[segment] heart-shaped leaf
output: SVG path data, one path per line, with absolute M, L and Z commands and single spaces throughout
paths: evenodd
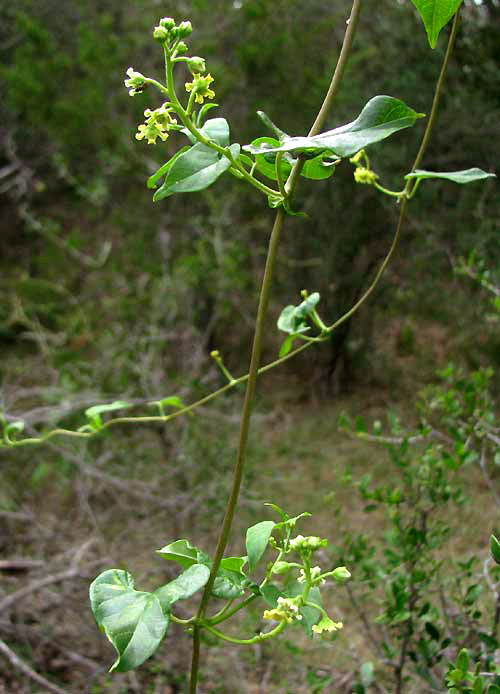
M 424 23 L 431 48 L 435 48 L 440 31 L 446 24 L 456 13 L 463 0 L 412 0 L 412 1 Z
M 248 528 L 246 536 L 246 548 L 248 557 L 249 569 L 253 570 L 262 556 L 268 544 L 272 532 L 275 526 L 274 521 L 263 521 L 249 528 Z
M 168 171 L 164 183 L 155 193 L 153 200 L 157 201 L 176 193 L 183 193 L 200 191 L 210 186 L 226 171 L 230 168 L 231 164 L 229 159 L 201 143 L 197 143 L 188 150 L 179 156 Z M 230 146 L 231 155 L 236 159 L 239 155 L 240 147 L 237 143 Z M 216 129 L 214 125 L 213 132 L 222 142 L 225 138 L 223 128 Z M 206 125 L 213 122 L 209 120 Z M 213 119 L 218 121 L 223 119 Z
M 384 139 L 398 131 L 411 126 L 423 115 L 416 112 L 401 101 L 392 97 L 380 95 L 373 98 L 368 102 L 354 121 L 345 125 L 313 137 L 292 137 L 286 140 L 279 145 L 268 149 L 269 152 L 307 151 L 314 152 L 328 151 L 340 157 L 348 157 L 365 147 Z M 257 148 L 252 145 L 247 145 L 242 148 L 255 154 L 263 154 L 262 147 Z
M 208 580 L 210 574 L 210 570 L 205 564 L 194 564 L 172 581 L 156 590 L 154 594 L 158 599 L 164 612 L 169 612 L 172 604 L 179 600 L 186 600 L 199 590 L 204 587 Z
M 177 563 L 186 569 L 195 564 L 199 563 L 207 565 L 210 563 L 209 557 L 201 550 L 191 545 L 187 539 L 181 539 L 169 544 L 157 551 L 163 558 L 173 561 Z
M 451 181 L 458 184 L 465 184 L 491 177 L 496 177 L 496 174 L 486 172 L 481 169 L 475 167 L 464 170 L 449 172 L 436 172 L 421 170 L 418 169 L 414 172 L 410 173 L 405 176 L 405 179 L 443 179 Z
M 133 577 L 127 572 L 116 568 L 101 573 L 90 586 L 90 598 L 93 614 L 98 624 L 116 649 L 118 656 L 111 669 L 123 672 L 133 669 L 139 666 L 156 651 L 167 630 L 169 622 L 169 615 L 164 613 L 158 599 L 153 593 L 135 591 Z

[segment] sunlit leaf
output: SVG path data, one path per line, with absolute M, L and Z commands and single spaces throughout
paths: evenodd
M 413 3 L 421 17 L 425 26 L 430 47 L 435 48 L 439 34 L 441 30 L 456 13 L 463 0 L 412 0 Z
M 266 550 L 271 534 L 275 526 L 274 521 L 263 521 L 249 528 L 248 528 L 246 536 L 246 547 L 248 558 L 248 562 L 250 570 L 253 570 Z
M 179 600 L 186 600 L 199 590 L 204 587 L 208 580 L 210 573 L 210 569 L 204 564 L 193 564 L 176 578 L 172 581 L 156 590 L 154 594 L 158 599 L 164 611 L 169 611 L 169 606 Z
M 398 131 L 411 126 L 423 115 L 416 112 L 401 101 L 392 97 L 380 95 L 373 98 L 367 103 L 355 120 L 347 124 L 313 137 L 292 137 L 287 139 L 278 146 L 269 147 L 268 152 L 298 152 L 302 151 L 315 152 L 329 151 L 340 157 L 349 157 L 363 148 L 386 138 Z M 263 155 L 262 147 L 257 147 L 251 144 L 244 146 L 244 150 Z
M 158 599 L 154 594 L 135 590 L 133 578 L 128 572 L 117 569 L 110 569 L 99 575 L 90 586 L 90 598 L 92 611 L 97 622 L 117 651 L 118 656 L 111 669 L 123 672 L 133 669 L 139 666 L 156 651 L 168 628 L 169 615 L 164 613 Z

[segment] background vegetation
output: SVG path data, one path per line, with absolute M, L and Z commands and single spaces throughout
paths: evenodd
M 145 108 L 158 106 L 151 92 L 131 100 L 122 84 L 129 64 L 150 74 L 162 68 L 149 36 L 160 14 L 192 19 L 197 52 L 208 59 L 222 113 L 229 118 L 237 141 L 246 142 L 263 133 L 254 112 L 261 108 L 288 133 L 302 133 L 309 125 L 327 87 L 350 3 L 319 0 L 205 0 L 154 2 L 20 0 L 0 8 L 0 158 L 0 384 L 1 408 L 9 420 L 24 419 L 28 432 L 58 423 L 80 426 L 84 407 L 122 397 L 137 402 L 175 394 L 190 401 L 222 382 L 209 351 L 220 348 L 228 367 L 238 375 L 246 369 L 258 287 L 272 212 L 235 180 L 222 180 L 201 195 L 153 204 L 144 179 L 167 158 L 161 147 L 149 148 L 132 137 Z M 184 644 L 151 660 L 137 675 L 106 676 L 112 650 L 96 631 L 86 599 L 87 584 L 103 567 L 115 565 L 131 570 L 145 584 L 170 570 L 160 559 L 151 561 L 150 549 L 187 534 L 201 547 L 213 544 L 212 520 L 221 514 L 219 490 L 225 487 L 233 455 L 241 393 L 233 392 L 212 407 L 166 427 L 122 428 L 83 445 L 56 441 L 36 449 L 0 450 L 0 638 L 32 668 L 70 692 L 183 691 Z M 336 419 L 342 409 L 374 419 L 393 409 L 411 427 L 419 422 L 413 407 L 418 390 L 437 383 L 436 370 L 453 360 L 466 374 L 484 366 L 499 367 L 498 323 L 480 285 L 453 270 L 473 248 L 494 282 L 499 263 L 498 224 L 500 205 L 495 179 L 462 188 L 450 185 L 424 186 L 410 211 L 401 248 L 372 301 L 328 343 L 308 352 L 262 380 L 241 514 L 245 528 L 270 498 L 291 511 L 314 510 L 326 537 L 340 536 L 350 522 L 352 533 L 365 527 L 364 502 L 337 481 L 347 472 L 358 480 L 369 470 L 383 483 L 388 474 L 384 450 L 337 430 Z M 355 184 L 346 165 L 331 180 L 301 187 L 298 202 L 309 217 L 288 223 L 274 286 L 273 317 L 304 288 L 321 292 L 323 310 L 332 322 L 363 291 L 387 249 L 398 211 L 391 200 Z M 454 170 L 476 165 L 491 172 L 498 163 L 500 70 L 499 3 L 487 0 L 465 3 L 439 119 L 424 167 Z M 335 642 L 271 644 L 244 656 L 237 650 L 210 648 L 204 692 L 350 692 L 361 683 L 357 674 L 364 661 L 384 671 L 347 596 L 339 609 L 346 627 Z M 431 53 L 410 0 L 367 0 L 344 87 L 330 125 L 349 121 L 372 95 L 385 93 L 402 99 L 418 111 L 428 112 L 445 40 Z M 478 467 L 464 473 L 473 500 L 463 531 L 445 550 L 457 558 L 486 557 L 485 541 L 497 521 Z M 412 161 L 422 124 L 371 150 L 371 157 L 389 187 Z M 3 685 L 5 693 L 43 691 L 7 659 Z M 276 356 L 280 338 L 270 320 L 264 359 Z M 499 381 L 495 371 L 482 390 L 494 393 Z M 375 513 L 373 527 L 385 533 L 384 515 Z M 493 467 L 493 483 L 498 487 L 498 467 Z

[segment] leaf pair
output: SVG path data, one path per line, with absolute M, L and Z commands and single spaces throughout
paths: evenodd
M 302 152 L 315 153 L 328 152 L 338 157 L 350 157 L 361 149 L 384 139 L 398 131 L 411 126 L 424 115 L 416 112 L 398 99 L 388 96 L 381 95 L 373 98 L 366 104 L 357 118 L 352 122 L 316 136 L 285 137 L 277 145 L 264 148 L 266 152 Z M 263 143 L 255 144 L 246 145 L 243 149 L 259 156 L 264 153 Z
M 155 652 L 165 635 L 169 626 L 171 605 L 176 601 L 189 598 L 206 584 L 210 571 L 205 565 L 196 564 L 191 566 L 178 577 L 153 593 L 134 590 L 134 578 L 130 573 L 117 569 L 108 570 L 99 575 L 90 586 L 90 598 L 92 611 L 97 622 L 117 651 L 117 658 L 110 670 L 124 672 L 138 667 Z

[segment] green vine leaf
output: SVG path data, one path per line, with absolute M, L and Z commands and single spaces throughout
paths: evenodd
M 264 553 L 275 525 L 274 521 L 263 521 L 249 528 L 248 528 L 246 536 L 246 548 L 248 557 L 248 561 L 250 572 L 254 569 Z
M 189 541 L 185 539 L 181 539 L 169 544 L 157 551 L 157 553 L 164 558 L 175 562 L 185 569 L 186 569 L 195 564 L 199 563 L 208 565 L 210 561 L 208 555 L 201 550 L 191 545 Z
M 212 591 L 213 596 L 221 599 L 230 600 L 235 599 L 242 596 L 245 592 L 250 583 L 249 579 L 244 573 L 223 568 L 219 568 L 214 583 Z
M 210 573 L 210 569 L 204 564 L 193 564 L 175 579 L 167 584 L 157 589 L 154 594 L 158 599 L 164 612 L 170 612 L 170 606 L 179 600 L 186 600 L 199 590 L 204 587 L 208 580 Z
M 93 429 L 99 429 L 102 425 L 102 421 L 101 414 L 107 412 L 130 408 L 132 404 L 125 401 L 114 401 L 113 403 L 93 406 L 85 410 L 85 415 L 88 419 Z
M 302 151 L 317 152 L 329 151 L 340 157 L 348 157 L 371 144 L 381 141 L 398 131 L 411 126 L 415 124 L 416 120 L 424 115 L 416 112 L 401 101 L 389 96 L 380 95 L 373 98 L 368 102 L 354 121 L 345 125 L 313 137 L 291 137 L 279 145 L 268 149 L 267 152 L 298 152 Z M 263 154 L 262 148 L 251 144 L 242 148 L 254 154 Z
M 158 599 L 153 593 L 135 591 L 133 577 L 127 572 L 116 568 L 101 573 L 90 586 L 90 599 L 92 611 L 97 622 L 117 651 L 118 656 L 110 671 L 114 670 L 124 672 L 138 667 L 155 652 L 166 633 L 169 623 L 169 615 L 164 613 Z
M 226 157 L 203 144 L 197 143 L 179 156 L 168 171 L 164 183 L 156 192 L 153 197 L 153 201 L 158 201 L 176 193 L 198 192 L 205 189 L 211 185 L 225 172 L 231 167 L 231 161 Z M 234 143 L 229 149 L 234 159 L 238 158 L 240 151 L 240 145 Z
M 435 48 L 440 31 L 456 13 L 463 0 L 412 0 L 412 1 L 423 21 L 431 48 Z
M 496 174 L 486 172 L 479 168 L 475 167 L 464 170 L 448 172 L 435 172 L 417 169 L 415 172 L 410 173 L 405 176 L 405 179 L 415 179 L 419 180 L 428 179 L 442 179 L 451 181 L 458 184 L 465 184 L 491 177 L 496 177 Z

